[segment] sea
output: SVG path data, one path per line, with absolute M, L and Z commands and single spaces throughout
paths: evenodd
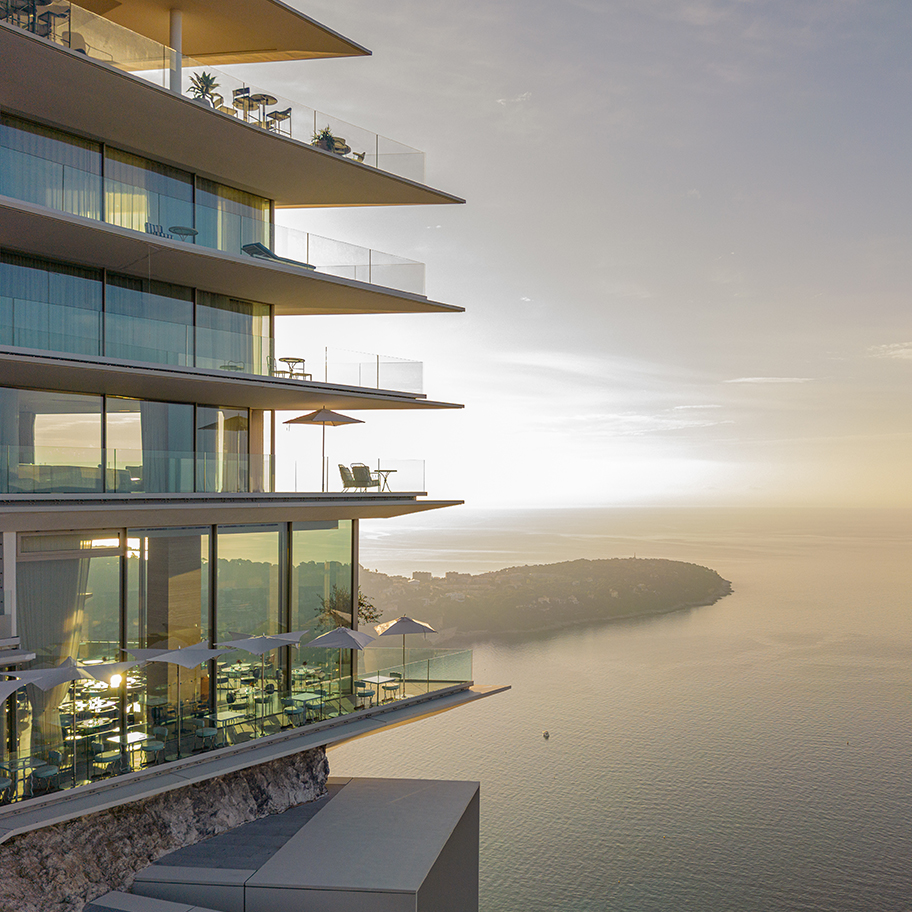
M 332 775 L 476 780 L 481 783 L 480 908 L 485 912 L 775 912 L 779 910 L 910 912 L 912 903 L 912 510 L 644 508 L 488 511 L 459 508 L 414 518 L 362 523 L 361 563 L 369 568 L 408 575 L 417 570 L 472 572 L 582 558 L 645 557 L 687 561 L 710 567 L 732 582 L 734 593 L 713 604 L 655 617 L 618 621 L 474 644 L 474 679 L 481 684 L 509 684 L 512 690 L 454 711 L 333 749 L 329 756 Z

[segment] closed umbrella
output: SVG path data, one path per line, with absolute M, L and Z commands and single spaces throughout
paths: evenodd
M 403 677 L 405 673 L 406 658 L 405 645 L 405 636 L 409 634 L 419 634 L 436 633 L 437 631 L 428 624 L 405 616 L 401 616 L 395 620 L 378 625 L 374 628 L 379 636 L 402 635 L 402 655 Z
M 325 425 L 336 426 L 358 423 L 365 423 L 361 420 L 335 412 L 324 407 L 314 412 L 285 421 L 284 424 L 320 424 L 323 428 L 322 435 L 321 478 L 322 492 L 326 493 L 327 481 L 325 463 Z

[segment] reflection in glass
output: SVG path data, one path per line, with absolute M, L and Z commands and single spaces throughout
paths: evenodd
M 150 493 L 192 492 L 194 483 L 193 421 L 193 405 L 106 397 L 106 433 L 108 477 L 114 481 L 116 492 L 140 491 Z
M 197 306 L 196 366 L 264 375 L 268 373 L 268 366 L 272 353 L 270 334 L 270 309 L 268 305 L 244 301 L 217 294 L 199 291 Z
M 304 642 L 338 626 L 353 627 L 352 576 L 352 523 L 347 520 L 335 522 L 295 523 L 292 528 L 291 628 L 295 630 L 309 628 L 311 633 Z M 338 653 L 332 650 L 303 648 L 291 650 L 293 686 L 311 690 L 325 679 L 335 679 L 338 675 Z M 351 665 L 351 652 L 342 651 L 342 680 L 350 685 Z M 350 686 L 342 689 L 350 693 Z
M 210 493 L 223 492 L 232 493 L 248 491 L 248 437 L 249 419 L 248 410 L 199 406 L 197 410 L 197 491 Z
M 17 595 L 19 628 L 23 649 L 37 653 L 32 669 L 55 667 L 68 657 L 92 661 L 119 657 L 120 548 L 117 539 L 70 536 L 71 542 L 61 542 L 55 534 L 46 551 L 39 550 L 41 536 L 32 536 L 33 552 L 39 559 L 20 559 L 17 568 Z M 108 684 L 102 683 L 91 707 L 85 695 L 65 683 L 44 691 L 31 685 L 18 692 L 15 702 L 15 723 L 12 740 L 17 756 L 56 762 L 60 768 L 68 767 L 71 780 L 85 780 L 90 742 L 101 744 L 117 730 L 120 719 L 119 700 Z M 61 544 L 68 550 L 54 552 Z
M 101 219 L 101 145 L 51 128 L 2 114 L 0 118 L 0 194 L 88 218 Z
M 127 581 L 126 636 L 127 648 L 152 648 L 175 649 L 209 639 L 209 529 L 189 529 L 130 530 L 127 537 Z M 189 669 L 179 669 L 176 664 L 154 662 L 143 666 L 136 674 L 138 682 L 132 726 L 164 744 L 165 760 L 177 757 L 179 743 L 184 754 L 194 749 L 197 720 L 205 720 L 209 712 L 210 679 L 208 663 Z
M 110 274 L 107 281 L 105 311 L 105 355 L 135 361 L 191 366 L 193 358 L 193 294 L 190 288 L 166 283 Z
M 61 351 L 92 355 L 100 355 L 102 296 L 101 271 L 56 263 L 17 254 L 3 253 L 0 257 L 0 344 L 45 350 Z
M 0 388 L 0 488 L 9 493 L 100 493 L 103 489 L 101 466 L 101 409 L 102 397 L 31 390 Z
M 262 634 L 275 634 L 283 629 L 283 556 L 285 552 L 286 526 L 219 526 L 217 590 L 218 617 L 216 643 Z M 220 710 L 237 714 L 242 713 L 257 725 L 261 733 L 281 725 L 279 713 L 286 688 L 284 670 L 286 648 L 274 650 L 261 656 L 237 650 L 219 659 L 218 694 Z
M 107 222 L 127 228 L 158 234 L 167 233 L 171 226 L 193 227 L 193 180 L 192 175 L 169 166 L 108 147 L 105 151 L 105 217 Z
M 198 177 L 196 195 L 197 228 L 199 232 L 196 243 L 235 254 L 241 254 L 244 245 L 255 243 L 270 245 L 270 205 L 269 200 Z

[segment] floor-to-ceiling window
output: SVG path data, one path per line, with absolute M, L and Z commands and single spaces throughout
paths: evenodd
M 269 306 L 240 300 L 223 295 L 200 291 L 197 296 L 196 367 L 213 368 L 241 371 L 246 373 L 267 374 L 272 353 Z
M 89 662 L 120 657 L 120 532 L 105 532 L 20 535 L 17 568 L 17 599 L 18 629 L 23 649 L 37 654 L 32 669 L 55 667 L 68 657 Z M 79 780 L 86 778 L 90 742 L 99 743 L 116 734 L 119 706 L 119 691 L 108 682 L 100 682 L 92 694 L 63 683 L 45 691 L 30 685 L 17 698 L 14 749 L 21 756 L 40 757 L 48 762 L 58 756 L 62 765 L 76 761 L 72 774 Z
M 209 563 L 210 529 L 202 528 L 130 530 L 127 535 L 127 595 L 125 640 L 128 649 L 177 649 L 210 640 L 210 617 Z M 199 746 L 196 730 L 209 714 L 211 685 L 209 662 L 189 668 L 166 662 L 150 662 L 137 671 L 138 689 L 132 723 L 135 730 L 163 743 L 166 758 L 187 754 Z
M 58 392 L 0 388 L 0 490 L 11 493 L 101 493 L 104 489 L 102 470 L 102 397 Z
M 105 202 L 105 219 L 110 223 L 135 230 L 169 234 L 172 227 L 192 228 L 194 219 L 193 208 L 193 176 L 187 172 L 125 152 L 108 147 L 105 151 L 104 170 Z
M 52 128 L 0 113 L 0 194 L 88 218 L 101 219 L 102 162 L 101 145 Z
M 291 627 L 296 630 L 308 628 L 312 634 L 305 641 L 339 626 L 353 627 L 352 562 L 352 522 L 347 520 L 331 522 L 294 523 L 292 528 Z M 340 678 L 343 682 L 351 676 L 350 652 L 342 651 L 341 675 L 339 667 L 339 655 L 335 650 L 301 648 L 292 651 L 292 681 L 303 687 L 312 686 L 316 681 Z
M 105 401 L 106 415 L 106 454 L 109 482 L 113 482 L 113 490 L 120 492 L 170 493 L 193 492 L 195 471 L 193 405 L 130 399 L 108 396 Z
M 5 252 L 0 254 L 0 344 L 19 347 L 94 355 L 101 354 L 102 286 L 101 271 Z
M 241 254 L 245 245 L 256 243 L 270 246 L 270 200 L 198 177 L 196 184 L 196 227 L 199 232 L 196 241 L 200 244 L 235 254 Z
M 193 290 L 183 286 L 119 275 L 108 275 L 105 299 L 105 329 L 104 352 L 106 356 L 135 361 L 192 366 L 194 345 L 193 310 Z
M 218 530 L 217 610 L 216 642 L 225 642 L 262 634 L 274 634 L 285 630 L 284 578 L 287 527 L 283 524 L 264 526 L 220 526 Z M 279 711 L 286 688 L 285 665 L 286 647 L 259 654 L 238 649 L 220 658 L 217 682 L 220 711 L 241 714 L 262 731 L 280 724 Z
M 197 491 L 212 493 L 232 493 L 248 491 L 248 440 L 249 418 L 248 410 L 205 406 L 198 406 L 197 410 Z

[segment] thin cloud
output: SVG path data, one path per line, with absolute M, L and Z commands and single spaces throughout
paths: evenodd
M 532 92 L 526 92 L 511 98 L 505 98 L 497 99 L 496 103 L 502 106 L 505 106 L 513 104 L 521 104 L 529 100 L 532 96 Z
M 674 406 L 672 410 L 690 410 L 715 409 L 723 407 L 719 404 L 694 404 L 690 405 L 682 405 Z
M 912 342 L 904 342 L 902 343 L 893 343 L 873 346 L 868 349 L 868 354 L 877 358 L 902 359 L 912 359 Z
M 729 379 L 722 382 L 727 383 L 764 384 L 806 383 L 811 382 L 811 378 L 801 377 L 769 377 L 759 376 L 757 377 L 744 377 Z

